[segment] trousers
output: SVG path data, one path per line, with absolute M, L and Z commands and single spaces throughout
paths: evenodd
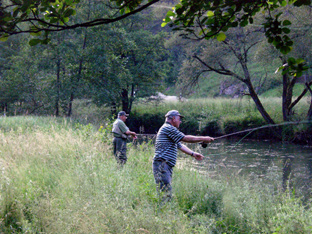
M 127 154 L 126 156 L 127 149 L 127 145 L 126 147 L 127 142 L 126 139 L 117 137 L 114 137 L 113 141 L 114 151 L 114 155 L 116 159 L 118 164 L 123 165 L 127 162 Z
M 153 163 L 153 173 L 156 185 L 156 188 L 158 193 L 161 198 L 162 202 L 170 201 L 172 197 L 172 188 L 171 184 L 172 178 L 172 174 L 173 168 L 166 163 L 166 161 L 160 160 L 154 160 Z

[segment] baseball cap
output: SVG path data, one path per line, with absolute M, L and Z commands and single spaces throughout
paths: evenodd
M 165 117 L 172 116 L 181 116 L 179 117 L 184 118 L 184 116 L 180 115 L 180 113 L 176 110 L 171 110 L 168 112 L 167 113 L 165 116 Z
M 125 113 L 127 112 L 123 111 L 120 111 L 118 114 L 118 116 L 128 116 L 130 115 Z

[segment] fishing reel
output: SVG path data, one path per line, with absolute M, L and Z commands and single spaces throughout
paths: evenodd
M 207 143 L 203 142 L 201 143 L 200 143 L 203 148 L 205 148 L 209 145 Z

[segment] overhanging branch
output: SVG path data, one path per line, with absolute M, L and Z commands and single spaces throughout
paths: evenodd
M 115 18 L 105 18 L 97 19 L 79 24 L 67 25 L 52 24 L 41 19 L 36 17 L 23 20 L 20 22 L 26 22 L 39 23 L 47 25 L 46 27 L 41 27 L 37 26 L 37 29 L 20 29 L 19 31 L 9 30 L 5 30 L 4 27 L 1 27 L 0 33 L 5 33 L 9 35 L 12 35 L 26 33 L 37 33 L 43 31 L 53 32 L 57 31 L 61 31 L 78 28 L 81 27 L 91 27 L 95 26 L 108 24 L 116 22 L 124 19 L 130 16 L 142 11 L 155 3 L 159 2 L 161 0 L 153 0 L 130 12 Z M 18 28 L 17 24 L 15 27 Z

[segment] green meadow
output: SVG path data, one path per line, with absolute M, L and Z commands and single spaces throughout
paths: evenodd
M 153 179 L 152 170 L 153 145 L 149 142 L 138 145 L 128 144 L 128 161 L 124 168 L 119 168 L 112 154 L 112 147 L 110 143 L 109 122 L 101 128 L 93 124 L 86 125 L 61 118 L 28 116 L 30 117 L 0 117 L 0 168 L 1 172 L 0 183 L 0 233 L 7 233 L 286 233 L 312 233 L 312 209 L 293 195 L 292 191 L 283 192 L 278 182 L 265 187 L 260 179 L 251 179 L 228 173 L 220 167 L 219 173 L 212 178 L 206 173 L 192 170 L 186 166 L 174 169 L 173 186 L 173 200 L 164 206 L 160 206 Z M 186 158 L 191 162 L 192 158 Z
M 171 109 L 177 109 L 187 117 L 195 116 L 198 119 L 209 121 L 217 119 L 224 123 L 229 119 L 259 118 L 263 123 L 262 117 L 253 101 L 249 96 L 245 96 L 245 97 L 233 99 L 225 98 L 204 98 L 190 99 L 180 102 L 168 102 L 164 101 L 151 103 L 138 102 L 138 104 L 133 106 L 133 112 L 143 115 L 147 113 L 155 114 L 160 113 L 165 113 Z M 279 97 L 261 97 L 260 99 L 264 107 L 268 113 L 277 124 L 283 121 L 282 116 L 282 99 Z M 293 120 L 300 120 L 304 119 L 307 113 L 311 99 L 310 97 L 305 97 L 295 107 L 293 111 Z

